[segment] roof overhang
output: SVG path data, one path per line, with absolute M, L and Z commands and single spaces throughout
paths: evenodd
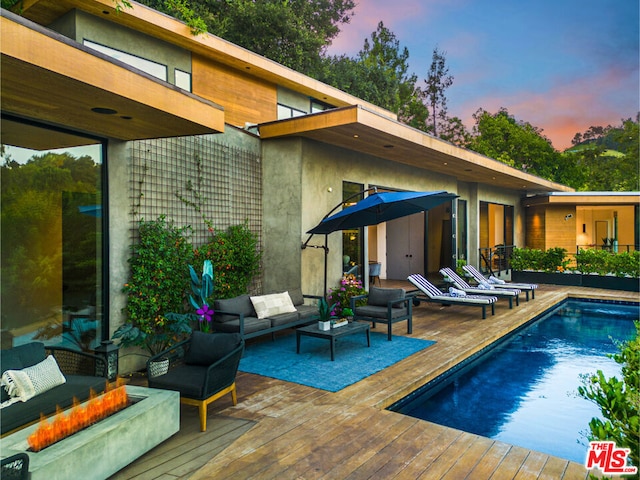
M 78 43 L 8 11 L 2 10 L 0 30 L 1 68 L 1 99 L 3 112 L 60 126 L 97 136 L 127 141 L 132 140 L 216 133 L 224 132 L 224 112 L 222 107 L 85 47 Z M 3 143 L 21 146 L 20 131 L 14 139 L 8 137 L 8 132 L 2 131 Z M 95 113 L 94 108 L 105 109 L 109 114 Z
M 521 171 L 475 152 L 458 147 L 413 128 L 366 109 L 359 105 L 355 105 L 310 115 L 261 124 L 258 126 L 261 139 L 265 140 L 289 137 L 302 137 L 395 162 L 451 176 L 462 182 L 482 183 L 523 193 L 562 191 L 573 191 L 570 187 L 543 179 Z
M 343 91 L 314 79 L 249 50 L 209 33 L 194 36 L 185 23 L 134 1 L 130 1 L 131 7 L 123 6 L 118 9 L 114 0 L 24 0 L 18 4 L 23 16 L 41 25 L 48 25 L 72 9 L 78 9 L 180 47 L 231 68 L 308 96 L 339 107 L 359 103 L 365 103 L 369 109 L 392 118 L 398 118 L 395 114 L 378 106 L 365 102 Z
M 523 202 L 525 206 L 569 205 L 582 206 L 632 205 L 640 205 L 640 192 L 555 192 L 548 194 L 527 197 Z

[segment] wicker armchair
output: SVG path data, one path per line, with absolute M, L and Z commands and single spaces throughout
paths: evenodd
M 176 391 L 180 392 L 181 403 L 199 407 L 200 425 L 202 431 L 206 431 L 207 406 L 215 400 L 231 392 L 233 405 L 237 404 L 235 379 L 244 348 L 244 341 L 238 333 L 217 333 L 209 334 L 197 331 L 191 337 L 150 358 L 147 363 L 148 381 L 149 387 Z M 168 369 L 166 373 L 154 376 L 154 363 L 168 361 Z
M 95 376 L 107 378 L 108 374 L 106 361 L 103 357 L 63 347 L 45 346 L 45 351 L 47 355 L 51 355 L 55 358 L 62 373 L 66 375 L 78 375 Z
M 0 461 L 0 477 L 4 480 L 26 480 L 29 475 L 28 469 L 29 467 L 29 456 L 25 453 L 18 453 L 5 458 Z

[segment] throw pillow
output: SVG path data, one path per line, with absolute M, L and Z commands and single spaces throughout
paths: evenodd
M 272 294 L 260 296 L 250 297 L 257 315 L 257 318 L 262 319 L 283 313 L 292 313 L 297 311 L 287 291 L 282 293 Z
M 37 395 L 65 383 L 66 379 L 60 370 L 54 357 L 49 355 L 46 359 L 39 363 L 21 370 L 8 370 L 4 372 L 0 380 L 0 384 L 4 387 L 11 398 L 7 401 L 2 403 L 0 407 L 4 407 L 19 401 L 25 402 Z

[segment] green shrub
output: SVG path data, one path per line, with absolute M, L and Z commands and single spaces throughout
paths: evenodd
M 600 369 L 596 374 L 583 376 L 583 386 L 578 387 L 578 392 L 580 396 L 593 402 L 600 408 L 604 421 L 599 418 L 593 418 L 589 424 L 590 432 L 589 441 L 614 441 L 617 447 L 630 449 L 629 458 L 633 466 L 640 467 L 640 442 L 639 416 L 640 398 L 639 394 L 640 382 L 640 322 L 636 321 L 636 334 L 634 339 L 619 345 L 619 353 L 610 356 L 622 367 L 622 381 L 614 377 L 607 379 Z
M 532 270 L 550 272 L 564 271 L 570 261 L 566 258 L 567 250 L 559 247 L 550 248 L 546 252 L 538 249 L 519 248 L 515 247 L 513 251 L 510 263 L 512 269 L 521 271 L 526 270 Z
M 122 346 L 139 346 L 145 348 L 152 356 L 191 332 L 188 319 L 181 315 L 187 311 L 186 296 L 190 283 L 188 264 L 192 261 L 193 251 L 186 237 L 188 227 L 179 228 L 165 221 L 165 216 L 153 221 L 140 221 L 139 226 L 139 240 L 131 248 L 131 256 L 128 261 L 130 266 L 130 276 L 122 291 L 127 294 L 127 304 L 125 308 L 128 321 L 116 331 L 113 337 L 121 340 Z
M 636 251 L 616 253 L 608 250 L 598 249 L 581 250 L 576 254 L 577 268 L 581 273 L 596 273 L 600 275 L 614 274 L 619 277 L 630 276 L 636 278 L 640 277 L 640 252 Z
M 220 232 L 214 231 L 212 239 L 194 252 L 197 264 L 210 259 L 213 265 L 215 281 L 213 298 L 220 299 L 230 298 L 247 293 L 250 284 L 254 277 L 260 273 L 261 252 L 257 236 L 250 230 L 246 222 L 242 225 L 231 226 L 225 231 Z

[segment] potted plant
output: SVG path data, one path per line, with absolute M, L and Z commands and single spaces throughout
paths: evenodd
M 334 302 L 330 307 L 325 298 L 321 298 L 319 301 L 318 308 L 319 317 L 318 322 L 318 328 L 323 331 L 331 330 L 331 322 L 332 318 L 335 314 L 334 309 L 336 305 Z
M 350 308 L 350 301 L 351 297 L 363 295 L 367 293 L 362 286 L 362 282 L 353 274 L 347 274 L 342 277 L 339 287 L 329 290 L 328 301 L 335 305 L 335 315 L 342 317 L 347 316 L 344 312 L 345 309 Z M 366 300 L 360 300 L 357 305 L 360 306 L 366 304 Z M 354 315 L 352 311 L 350 315 Z

